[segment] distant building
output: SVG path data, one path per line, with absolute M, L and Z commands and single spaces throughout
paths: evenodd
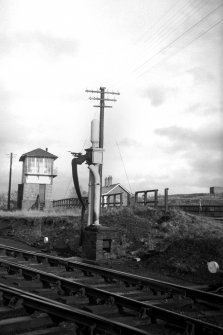
M 210 194 L 213 195 L 219 194 L 223 194 L 223 187 L 219 187 L 213 186 L 215 187 L 210 187 Z
M 103 207 L 108 207 L 110 202 L 111 206 L 112 204 L 112 203 L 116 202 L 116 205 L 119 206 L 120 201 L 122 198 L 122 204 L 123 206 L 127 206 L 130 200 L 131 194 L 128 190 L 119 183 L 113 184 L 112 181 L 112 176 L 110 176 L 105 178 L 105 184 L 102 188 L 102 203 Z
M 39 209 L 48 208 L 51 206 L 52 196 L 52 192 L 53 178 L 57 176 L 54 174 L 53 165 L 55 159 L 58 157 L 48 152 L 48 149 L 44 150 L 39 148 L 22 155 L 19 160 L 23 162 L 22 175 L 22 182 L 18 186 L 18 209 L 32 209 L 36 208 Z

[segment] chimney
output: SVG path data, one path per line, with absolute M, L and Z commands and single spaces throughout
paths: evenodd
M 108 178 L 106 176 L 105 181 L 105 187 L 108 187 Z
M 108 179 L 108 186 L 111 186 L 112 184 L 112 176 L 110 176 L 106 179 Z
M 48 148 L 46 148 L 45 151 L 48 152 Z

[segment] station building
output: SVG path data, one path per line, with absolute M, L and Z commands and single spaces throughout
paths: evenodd
M 103 187 L 102 188 L 102 207 L 106 208 L 113 204 L 113 205 L 118 206 L 120 206 L 120 202 L 122 202 L 122 206 L 126 206 L 130 203 L 131 194 L 126 188 L 119 183 L 117 183 L 113 184 L 112 180 L 112 176 L 110 176 L 105 178 L 105 183 Z

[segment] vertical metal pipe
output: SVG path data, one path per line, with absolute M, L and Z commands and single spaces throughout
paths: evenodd
M 94 164 L 88 166 L 89 169 L 93 178 L 93 193 L 93 206 L 90 207 L 93 208 L 93 223 L 90 224 L 99 225 L 100 204 L 100 177 L 98 167 L 98 165 L 92 165 Z
M 92 191 L 93 183 L 93 178 L 91 170 L 89 170 L 89 183 L 88 187 L 89 185 L 88 192 L 88 219 L 87 226 L 89 226 L 93 224 L 93 189 Z

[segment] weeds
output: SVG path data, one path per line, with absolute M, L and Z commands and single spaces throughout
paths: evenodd
M 34 210 L 25 210 L 7 211 L 0 211 L 0 217 L 49 217 L 71 216 L 80 216 L 81 210 L 78 208 L 75 208 L 71 209 L 56 209 L 58 210 L 52 209 L 42 211 Z

